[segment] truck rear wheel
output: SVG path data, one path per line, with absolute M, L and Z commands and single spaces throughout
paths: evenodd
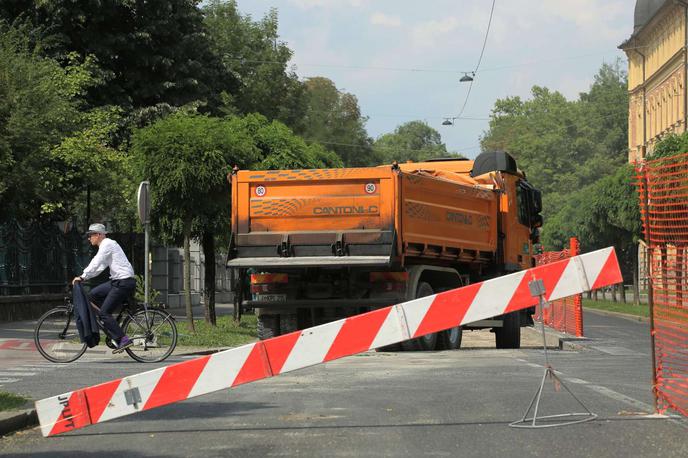
M 257 332 L 259 340 L 265 340 L 274 337 L 278 336 L 280 334 L 279 321 L 279 315 L 259 315 L 257 318 Z
M 402 342 L 402 348 L 407 351 L 431 351 L 436 350 L 438 338 L 438 333 L 432 333 L 417 338 Z M 416 292 L 416 298 L 426 297 L 434 293 L 433 288 L 426 282 L 419 282 Z
M 402 344 L 396 343 L 398 344 L 393 344 L 381 347 L 375 349 L 376 352 L 395 352 L 400 351 L 402 350 L 401 345 Z
M 452 350 L 459 349 L 461 345 L 462 337 L 462 333 L 463 329 L 461 325 L 438 333 L 438 350 Z
M 298 326 L 297 313 L 281 313 L 280 316 L 280 328 L 281 334 L 287 334 L 298 330 Z
M 521 333 L 520 320 L 520 312 L 518 311 L 504 315 L 503 320 L 503 326 L 500 328 L 495 328 L 495 332 L 496 348 L 501 349 L 515 349 L 520 348 L 520 337 Z

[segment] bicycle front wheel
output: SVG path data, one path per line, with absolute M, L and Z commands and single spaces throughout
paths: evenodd
M 141 309 L 131 315 L 127 316 L 122 326 L 123 332 L 133 341 L 133 345 L 124 350 L 135 360 L 141 362 L 157 362 L 165 360 L 175 349 L 177 342 L 177 329 L 173 317 L 167 312 L 156 309 L 148 309 L 148 311 Z
M 38 351 L 43 357 L 52 362 L 59 363 L 67 363 L 72 362 L 79 358 L 86 351 L 87 347 L 86 343 L 81 342 L 76 323 L 76 319 L 69 311 L 66 307 L 57 307 L 47 312 L 39 318 L 34 331 L 34 342 Z

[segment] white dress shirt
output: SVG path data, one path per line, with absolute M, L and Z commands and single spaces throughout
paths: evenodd
M 95 277 L 109 267 L 111 280 L 119 280 L 134 277 L 134 270 L 123 251 L 117 242 L 108 238 L 104 238 L 100 244 L 96 255 L 82 273 L 81 277 L 85 280 Z

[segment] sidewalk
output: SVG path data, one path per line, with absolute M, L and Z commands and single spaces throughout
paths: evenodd
M 232 303 L 215 303 L 216 316 L 221 316 L 232 315 L 234 308 Z M 178 322 L 186 319 L 186 311 L 184 307 L 176 307 L 167 309 L 169 313 L 171 313 Z M 203 304 L 192 307 L 194 319 L 202 319 L 205 314 L 205 307 Z

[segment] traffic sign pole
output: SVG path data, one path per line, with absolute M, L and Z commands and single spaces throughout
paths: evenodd
M 149 304 L 149 237 L 150 215 L 150 192 L 149 187 L 150 183 L 147 181 L 142 181 L 139 186 L 137 196 L 138 214 L 141 222 L 144 227 L 145 236 L 144 243 L 145 256 L 144 257 L 144 291 L 145 297 L 144 301 L 146 308 Z

